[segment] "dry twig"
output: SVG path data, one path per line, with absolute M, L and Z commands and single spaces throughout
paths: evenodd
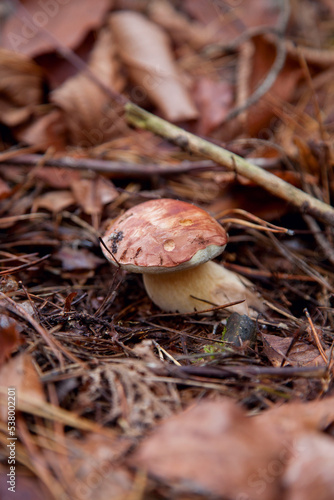
M 194 161 L 183 161 L 177 164 L 164 165 L 151 163 L 147 163 L 143 164 L 117 161 L 111 161 L 92 158 L 77 158 L 66 156 L 61 158 L 47 158 L 43 164 L 44 166 L 65 168 L 75 170 L 86 169 L 106 174 L 111 174 L 115 177 L 124 178 L 132 177 L 144 178 L 156 175 L 166 176 L 190 172 L 210 170 L 221 170 L 221 166 L 210 160 Z M 8 164 L 32 166 L 38 165 L 44 155 L 32 154 L 26 154 L 9 158 L 0 154 L 0 163 Z
M 271 193 L 285 200 L 300 210 L 328 223 L 334 226 L 334 209 L 329 205 L 319 200 L 295 187 L 276 176 L 268 172 L 233 153 L 208 141 L 186 131 L 154 115 L 131 103 L 125 104 L 126 116 L 129 123 L 137 127 L 151 131 L 196 154 L 201 154 L 206 157 L 251 180 Z

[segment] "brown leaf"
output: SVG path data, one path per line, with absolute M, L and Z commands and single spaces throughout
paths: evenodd
M 115 200 L 120 195 L 111 182 L 106 180 L 101 177 L 98 177 L 94 179 L 81 179 L 74 182 L 71 186 L 76 201 L 85 213 L 91 215 L 98 215 L 101 213 L 103 206 Z
M 233 102 L 233 91 L 232 87 L 228 82 L 224 81 L 217 82 L 204 76 L 198 81 L 194 91 L 194 98 L 200 113 L 198 123 L 196 130 L 197 134 L 202 135 L 207 135 L 221 123 L 230 110 Z
M 41 208 L 43 208 L 51 212 L 56 214 L 62 211 L 75 203 L 75 199 L 71 191 L 65 190 L 59 190 L 57 191 L 50 191 L 39 196 L 34 200 L 32 211 L 36 211 Z
M 20 332 L 20 328 L 18 324 L 14 319 L 7 316 L 1 313 L 0 318 L 0 368 L 9 357 L 11 353 L 15 351 L 21 342 L 19 332 Z
M 63 309 L 66 313 L 70 311 L 72 302 L 77 295 L 77 292 L 72 292 L 66 297 L 64 305 L 64 309 Z
M 38 117 L 26 126 L 20 127 L 15 130 L 15 136 L 17 139 L 30 145 L 38 146 L 41 149 L 46 149 L 51 146 L 55 151 L 60 151 L 64 150 L 66 144 L 65 137 L 65 133 L 62 113 L 57 108 L 45 115 Z
M 149 15 L 152 20 L 167 31 L 175 42 L 179 44 L 186 43 L 193 47 L 195 50 L 199 50 L 209 43 L 212 43 L 217 40 L 214 36 L 214 32 L 211 28 L 211 26 L 206 27 L 192 19 L 191 20 L 177 9 L 172 3 L 166 0 L 155 0 L 150 2 L 149 6 Z
M 104 206 L 112 202 L 118 198 L 119 194 L 119 192 L 111 181 L 101 176 L 97 178 L 95 189 L 96 189 L 97 195 L 100 198 L 102 206 Z
M 64 455 L 65 450 L 54 447 L 49 447 L 43 450 L 43 458 L 51 470 L 57 470 L 57 474 L 68 493 L 67 498 L 80 500 L 89 499 L 99 500 L 114 499 L 125 500 L 132 489 L 132 476 L 124 466 L 119 465 L 119 460 L 128 450 L 133 443 L 130 439 L 101 435 L 91 432 L 79 437 L 71 436 L 68 432 L 64 441 L 68 452 Z M 58 441 L 56 435 L 54 440 Z
M 109 140 L 117 130 L 119 118 L 116 112 L 114 103 L 110 103 L 110 97 L 91 80 L 83 72 L 67 80 L 53 92 L 51 99 L 63 112 L 63 117 L 68 134 L 69 142 L 84 147 L 90 147 Z M 101 31 L 92 51 L 88 64 L 89 68 L 102 83 L 117 92 L 123 88 L 123 80 L 120 76 L 119 65 L 115 56 L 115 48 L 110 30 L 108 26 Z
M 96 179 L 81 179 L 71 185 L 73 194 L 78 204 L 86 214 L 92 215 L 95 214 L 100 214 L 102 209 L 102 204 L 97 192 L 95 188 L 96 186 Z
M 100 0 L 96 3 L 89 0 L 60 0 L 56 1 L 22 0 L 22 5 L 10 16 L 2 30 L 1 45 L 8 49 L 34 57 L 43 53 L 54 51 L 57 47 L 55 40 L 60 40 L 62 46 L 74 49 L 89 31 L 99 26 L 103 22 L 104 16 L 110 5 L 110 0 Z M 43 29 L 48 31 L 53 37 L 49 37 L 44 33 Z M 30 20 L 25 10 L 29 11 L 32 17 Z
M 11 360 L 0 368 L 0 388 L 7 394 L 8 387 L 11 387 L 15 388 L 15 397 L 20 399 L 20 395 L 24 393 L 28 397 L 32 399 L 30 400 L 44 402 L 45 398 L 42 385 L 33 363 L 30 354 L 23 353 L 10 359 Z M 7 412 L 5 406 L 0 406 L 0 418 L 6 421 Z
M 62 268 L 67 271 L 88 270 L 94 270 L 101 264 L 105 263 L 105 260 L 96 256 L 92 253 L 85 249 L 75 249 L 67 246 L 63 246 L 59 251 L 54 254 L 54 258 L 55 258 L 61 261 Z
M 278 458 L 283 449 L 279 436 L 275 436 L 270 427 L 257 425 L 257 420 L 248 418 L 243 413 L 234 403 L 228 400 L 214 402 L 204 401 L 178 415 L 166 420 L 147 438 L 143 441 L 134 455 L 132 461 L 136 466 L 145 469 L 154 476 L 179 488 L 194 492 L 230 498 L 247 498 L 251 500 L 272 500 L 279 498 L 278 479 L 280 474 L 271 477 L 265 488 L 261 487 L 261 470 L 267 471 L 269 464 L 276 461 L 283 472 L 283 461 Z
M 318 349 L 312 345 L 298 340 L 294 344 L 288 354 L 287 363 L 293 366 L 324 366 L 325 362 L 319 353 Z M 262 334 L 263 344 L 265 354 L 273 365 L 274 366 L 280 366 L 285 357 L 293 338 L 284 338 L 274 335 L 266 334 Z M 329 349 L 325 352 L 329 357 Z
M 80 494 L 80 498 L 91 498 L 95 500 L 104 500 L 108 498 L 126 498 L 128 493 L 132 490 L 132 478 L 128 471 L 123 467 L 117 465 L 117 459 L 125 453 L 131 444 L 130 440 L 115 438 L 110 438 L 91 433 L 83 439 L 68 438 L 68 447 L 72 452 L 70 458 L 72 472 L 75 471 L 74 486 L 74 491 Z
M 173 58 L 169 41 L 163 30 L 140 14 L 129 11 L 121 11 L 111 15 L 111 25 L 121 58 L 127 67 L 131 78 L 137 86 L 132 89 L 133 96 L 132 100 L 143 100 L 148 96 L 155 105 L 159 108 L 166 119 L 172 121 L 190 120 L 197 118 L 198 113 L 182 81 Z
M 183 7 L 193 18 L 199 20 L 201 23 L 210 27 L 211 31 L 219 32 L 219 41 L 221 44 L 230 43 L 240 33 L 237 27 L 238 23 L 242 26 L 244 30 L 248 27 L 252 27 L 261 25 L 274 26 L 277 21 L 279 11 L 274 3 L 269 2 L 266 0 L 248 0 L 246 3 L 241 0 L 234 0 L 226 2 L 218 1 L 207 2 L 207 0 L 184 0 Z
M 287 500 L 332 500 L 334 497 L 334 477 L 333 473 L 334 467 L 334 442 L 331 437 L 323 435 L 317 435 L 314 433 L 305 433 L 298 437 L 294 443 L 293 456 L 288 466 L 283 478 L 283 485 L 286 490 L 286 494 L 284 498 Z
M 64 168 L 54 167 L 47 167 L 43 166 L 43 167 L 36 169 L 34 173 L 34 178 L 41 180 L 47 184 L 47 186 L 59 189 L 65 189 L 70 188 L 73 183 L 79 181 L 80 177 L 80 172 Z
M 25 56 L 0 48 L 0 110 L 1 122 L 10 127 L 15 126 L 27 120 L 32 114 L 36 105 L 41 103 L 43 98 L 43 87 L 44 77 L 42 69 L 34 62 L 30 60 Z
M 210 3 L 205 0 L 184 0 L 184 8 L 187 13 L 191 15 L 192 18 L 198 20 L 202 24 L 207 25 L 211 25 L 213 29 L 220 25 L 219 18 L 219 13 L 223 13 L 219 9 L 221 5 L 221 2 L 210 2 Z
M 284 436 L 292 435 L 294 438 L 297 434 L 309 431 L 323 431 L 334 423 L 334 397 L 328 397 L 322 400 L 318 400 L 305 403 L 301 402 L 295 402 L 278 407 L 276 406 L 271 409 L 264 412 L 256 417 L 260 425 L 268 425 L 269 421 L 275 428 L 279 435 Z
M 269 94 L 278 102 L 289 102 L 293 96 L 297 85 L 303 75 L 302 71 L 298 63 L 288 58 L 283 68 L 277 76 L 274 83 L 270 89 Z M 252 75 L 250 85 L 250 92 L 255 89 L 266 76 L 270 70 L 274 61 L 275 53 L 275 47 L 269 43 L 262 36 L 254 39 L 255 48 L 254 57 L 252 63 Z M 254 136 L 260 131 L 268 125 L 273 116 L 276 116 L 274 108 L 268 101 L 268 96 L 266 95 L 253 106 L 249 108 L 247 115 L 248 131 L 249 135 Z

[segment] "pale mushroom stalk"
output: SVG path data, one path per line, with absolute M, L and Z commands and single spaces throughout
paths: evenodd
M 245 300 L 244 302 L 227 308 L 228 311 L 237 312 L 240 314 L 249 314 L 249 307 L 261 310 L 263 306 L 259 300 L 251 289 L 252 285 L 248 280 L 228 270 L 221 265 L 211 261 L 209 261 L 194 268 L 159 274 L 143 274 L 144 285 L 148 295 L 157 306 L 166 311 L 173 312 L 186 313 L 192 311 L 199 311 L 210 308 L 210 305 L 222 305 L 241 300 Z

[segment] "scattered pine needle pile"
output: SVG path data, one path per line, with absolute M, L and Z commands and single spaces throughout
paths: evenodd
M 282 1 L 144 0 L 74 0 L 70 2 L 4 1 L 0 7 L 0 264 L 0 499 L 79 500 L 247 499 L 252 500 L 314 500 L 334 498 L 334 407 L 333 358 L 334 222 L 273 193 L 206 156 L 190 151 L 180 134 L 179 140 L 155 134 L 145 121 L 137 128 L 127 120 L 124 104 L 129 102 L 240 156 L 330 206 L 334 191 L 334 95 L 333 4 L 330 0 Z M 220 307 L 203 314 L 163 314 L 147 297 L 140 275 L 123 272 L 105 261 L 99 243 L 109 221 L 131 207 L 148 199 L 177 198 L 201 206 L 219 220 L 229 233 L 229 243 L 219 262 L 250 280 L 264 307 L 253 319 L 255 338 L 238 345 L 225 339 L 230 312 Z M 15 393 L 15 433 L 10 435 L 9 402 L 9 389 Z M 269 222 L 291 231 L 274 233 L 266 230 Z M 7 443 L 13 443 L 14 463 Z

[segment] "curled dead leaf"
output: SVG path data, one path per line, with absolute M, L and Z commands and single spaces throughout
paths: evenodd
M 80 172 L 63 168 L 55 167 L 49 167 L 43 166 L 35 170 L 34 174 L 34 178 L 41 180 L 49 187 L 65 190 L 80 179 Z
M 334 444 L 333 439 L 313 433 L 305 433 L 298 437 L 294 445 L 294 450 L 293 457 L 288 466 L 283 478 L 284 487 L 287 491 L 286 500 L 329 500 L 334 498 L 334 478 L 333 474 L 334 464 Z
M 54 254 L 54 258 L 60 261 L 63 269 L 67 271 L 88 270 L 95 270 L 97 267 L 105 262 L 104 259 L 100 258 L 96 256 L 92 253 L 85 249 L 77 249 L 66 246 L 63 246 L 59 251 Z
M 91 215 L 97 215 L 101 214 L 103 206 L 115 200 L 119 195 L 119 194 L 112 182 L 105 179 L 99 176 L 93 179 L 80 179 L 72 183 L 71 187 L 75 200 L 85 213 Z
M 166 0 L 155 0 L 150 2 L 149 7 L 149 15 L 152 20 L 166 30 L 171 35 L 172 39 L 178 43 L 189 43 L 193 48 L 198 50 L 202 48 L 207 44 L 215 41 L 214 33 L 211 27 L 206 27 L 195 21 L 188 18 L 181 12 L 170 2 Z
M 264 352 L 270 361 L 274 366 L 280 366 L 282 362 L 285 359 L 288 352 L 286 363 L 292 366 L 324 366 L 325 362 L 320 355 L 318 349 L 314 346 L 308 343 L 299 340 L 295 342 L 289 351 L 287 350 L 291 347 L 292 338 L 285 338 L 274 335 L 266 334 L 262 334 Z M 329 348 L 326 353 L 329 357 Z
M 71 191 L 67 190 L 60 190 L 56 191 L 50 191 L 39 196 L 34 200 L 32 211 L 38 211 L 41 207 L 51 212 L 56 214 L 62 211 L 67 208 L 71 205 L 75 204 L 75 199 Z
M 9 357 L 11 353 L 17 349 L 21 342 L 19 332 L 20 334 L 20 328 L 18 324 L 14 319 L 9 317 L 4 314 L 0 314 L 0 347 L 1 345 L 0 354 L 0 365 L 1 367 Z
M 20 124 L 27 120 L 33 113 L 36 105 L 40 104 L 43 99 L 43 95 L 44 75 L 42 70 L 35 62 L 30 60 L 26 56 L 0 48 L 0 110 L 1 122 L 10 127 Z
M 306 403 L 299 401 L 277 407 L 276 406 L 264 412 L 256 417 L 260 425 L 265 425 L 269 422 L 275 427 L 280 436 L 292 436 L 309 431 L 318 431 L 320 432 L 333 425 L 334 419 L 334 397 L 328 397 L 324 399 L 312 401 Z
M 66 144 L 65 137 L 65 133 L 63 119 L 61 111 L 57 109 L 53 109 L 52 111 L 44 115 L 36 117 L 34 121 L 26 126 L 20 128 L 15 131 L 15 135 L 17 139 L 28 144 L 37 146 L 41 149 L 46 149 L 51 146 L 55 150 L 63 150 Z
M 132 90 L 133 96 L 133 101 L 144 100 L 148 96 L 153 103 L 158 106 L 165 118 L 170 121 L 191 120 L 197 118 L 198 112 L 183 83 L 173 58 L 168 36 L 162 29 L 139 13 L 128 11 L 120 11 L 111 15 L 110 22 L 122 61 L 127 67 L 130 76 L 136 85 Z
M 150 436 L 145 439 L 134 454 L 132 461 L 136 466 L 144 469 L 154 476 L 179 489 L 209 495 L 216 495 L 220 498 L 246 498 L 250 500 L 272 500 L 280 498 L 278 482 L 280 474 L 277 474 L 263 489 L 260 471 L 268 469 L 268 463 L 279 462 L 282 473 L 288 453 L 279 437 L 273 433 L 269 426 L 258 426 L 257 420 L 248 418 L 230 399 L 216 402 L 204 401 L 178 415 L 165 420 Z
M 42 384 L 33 363 L 31 356 L 27 353 L 23 353 L 10 359 L 11 360 L 0 368 L 0 394 L 7 394 L 8 387 L 14 387 L 15 389 L 16 397 L 19 398 L 23 394 L 35 402 L 45 402 L 45 397 Z M 7 417 L 7 407 L 4 405 L 0 405 L 0 418 L 5 421 Z
M 84 147 L 90 147 L 109 140 L 117 131 L 120 126 L 119 117 L 115 108 L 115 103 L 110 102 L 110 97 L 90 79 L 82 72 L 68 80 L 53 92 L 51 99 L 63 112 L 63 118 L 68 134 L 68 142 Z M 92 51 L 88 64 L 89 68 L 104 85 L 118 92 L 123 88 L 123 80 L 120 76 L 119 66 L 115 53 L 115 47 L 110 29 L 107 27 L 101 31 Z
M 57 47 L 56 40 L 61 40 L 61 45 L 70 48 L 74 49 L 90 30 L 98 27 L 103 20 L 105 13 L 110 6 L 110 0 L 100 0 L 96 3 L 89 0 L 59 0 L 55 1 L 25 0 L 23 5 L 15 6 L 4 27 L 1 34 L 1 45 L 6 48 L 33 57 L 48 52 L 54 51 Z M 49 32 L 52 36 L 46 36 L 43 28 Z
M 226 81 L 217 82 L 207 77 L 203 77 L 197 81 L 194 91 L 194 98 L 198 108 L 200 111 L 200 116 L 197 127 L 197 133 L 201 135 L 207 135 L 221 123 L 231 109 L 233 100 L 233 90 L 231 84 Z

